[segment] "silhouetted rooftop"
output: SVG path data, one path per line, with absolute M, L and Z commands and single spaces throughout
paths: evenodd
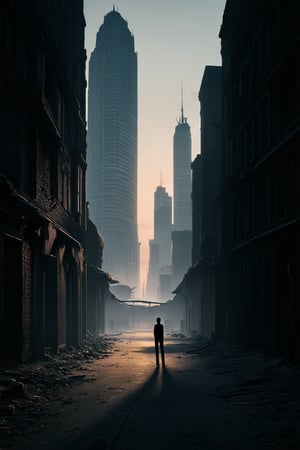
M 122 17 L 120 13 L 114 9 L 113 10 L 109 12 L 109 13 L 105 15 L 104 19 L 104 23 L 115 22 L 115 24 L 118 20 L 121 23 L 128 25 L 126 20 Z

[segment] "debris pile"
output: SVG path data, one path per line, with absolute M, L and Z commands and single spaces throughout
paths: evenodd
M 170 332 L 172 333 L 168 334 L 170 337 L 183 339 L 187 337 L 182 333 L 178 332 Z
M 116 339 L 88 334 L 86 339 L 79 348 L 67 347 L 56 354 L 47 354 L 41 361 L 25 364 L 21 364 L 11 361 L 0 367 L 0 437 L 10 437 L 35 424 L 37 418 L 47 415 L 60 415 L 60 410 L 53 407 L 54 401 L 63 400 L 66 390 L 75 383 L 84 381 L 89 382 L 94 380 L 87 376 L 89 370 L 88 363 L 96 359 L 107 358 L 111 353 Z

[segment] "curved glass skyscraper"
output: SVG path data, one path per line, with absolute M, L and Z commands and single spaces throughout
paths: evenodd
M 139 250 L 137 226 L 137 56 L 134 46 L 134 38 L 128 28 L 127 23 L 117 11 L 113 10 L 105 16 L 104 21 L 97 34 L 96 45 L 89 62 L 88 117 L 88 152 L 87 195 L 89 203 L 90 218 L 96 225 L 104 240 L 103 269 L 109 272 L 122 283 L 137 287 L 139 279 Z

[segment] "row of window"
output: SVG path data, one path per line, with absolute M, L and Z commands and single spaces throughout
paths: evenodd
M 236 244 L 248 238 L 252 235 L 261 232 L 296 212 L 300 202 L 300 179 L 298 174 L 300 165 L 300 156 L 295 141 L 288 144 L 283 152 L 273 159 L 271 163 L 258 173 L 255 174 L 242 183 L 234 193 L 232 198 L 234 225 L 232 229 L 232 242 Z
M 226 113 L 231 114 L 241 100 L 248 102 L 253 96 L 254 92 L 265 69 L 276 51 L 276 48 L 282 32 L 282 25 L 279 21 L 280 15 L 276 10 L 278 5 L 275 1 L 270 11 L 264 15 L 264 21 L 258 26 L 256 31 L 253 35 L 253 39 L 251 43 L 247 45 L 246 50 L 241 63 L 237 64 L 233 60 L 233 72 L 237 69 L 236 73 L 232 72 L 231 76 L 236 80 L 231 84 L 226 105 Z
M 297 98 L 298 84 L 296 71 L 290 72 L 288 69 L 292 67 L 292 61 L 287 61 L 287 67 L 282 67 L 274 79 L 268 89 L 261 98 L 259 103 L 255 109 L 249 110 L 247 117 L 241 117 L 236 128 L 232 125 L 232 136 L 229 142 L 226 172 L 229 177 L 237 177 L 248 171 L 269 153 L 273 151 L 288 134 L 297 126 L 296 122 L 298 114 Z M 289 58 L 292 59 L 292 53 Z

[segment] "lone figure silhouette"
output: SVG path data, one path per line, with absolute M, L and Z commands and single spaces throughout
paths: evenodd
M 164 367 L 165 366 L 164 347 L 164 328 L 162 324 L 161 323 L 161 318 L 158 317 L 156 320 L 157 323 L 154 326 L 154 338 L 155 342 L 156 360 L 156 365 L 159 366 L 159 351 L 158 344 L 160 344 L 160 348 L 162 361 L 162 366 Z

